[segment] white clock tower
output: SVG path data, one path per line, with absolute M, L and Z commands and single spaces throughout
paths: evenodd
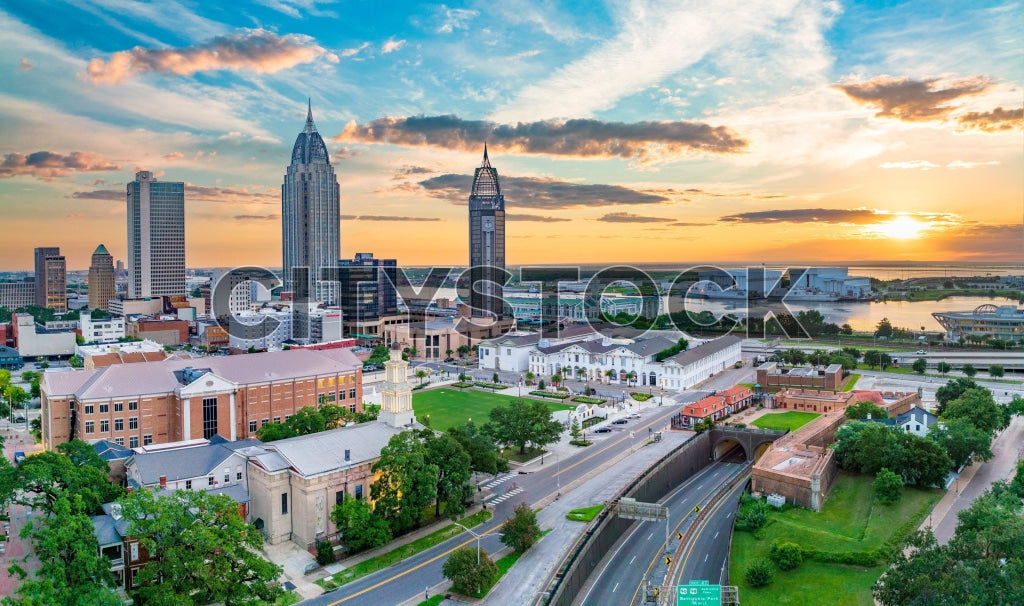
M 402 359 L 402 353 L 399 345 L 396 341 L 392 346 L 390 353 L 390 358 L 385 364 L 385 380 L 381 390 L 382 398 L 382 405 L 377 419 L 394 427 L 401 427 L 411 425 L 416 421 L 412 407 L 412 385 L 408 379 L 408 362 Z

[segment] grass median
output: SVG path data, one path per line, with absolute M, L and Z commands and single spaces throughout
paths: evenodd
M 329 577 L 315 581 L 326 590 L 334 589 L 352 581 L 383 569 L 437 545 L 463 532 L 463 528 L 450 524 L 421 538 L 374 557 L 364 560 Z M 481 511 L 473 515 L 464 518 L 458 522 L 467 527 L 472 528 L 490 519 L 492 513 L 488 511 Z

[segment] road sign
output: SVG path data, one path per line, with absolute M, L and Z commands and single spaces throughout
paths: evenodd
M 677 606 L 721 606 L 721 585 L 710 585 L 708 581 L 704 580 L 691 581 L 688 585 L 677 585 Z
M 616 501 L 615 512 L 618 516 L 628 519 L 633 519 L 645 521 L 655 521 L 667 519 L 668 511 L 668 507 L 654 503 L 639 502 L 632 498 L 624 497 Z

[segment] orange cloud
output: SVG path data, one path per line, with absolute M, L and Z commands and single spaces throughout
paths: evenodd
M 92 152 L 71 152 L 68 156 L 47 151 L 39 151 L 25 155 L 18 153 L 10 153 L 5 155 L 0 163 L 0 178 L 8 178 L 25 175 L 48 181 L 58 177 L 67 177 L 73 172 L 96 172 L 121 170 L 121 166 L 111 163 L 98 153 Z
M 961 115 L 957 119 L 961 126 L 989 132 L 996 132 L 1024 128 L 1024 108 L 1010 109 L 1004 109 L 1000 106 L 989 112 L 971 112 Z
M 167 49 L 148 49 L 138 46 L 128 51 L 121 51 L 113 54 L 107 62 L 97 58 L 92 59 L 87 66 L 87 73 L 94 83 L 116 84 L 136 75 L 151 72 L 178 75 L 191 75 L 201 71 L 230 70 L 234 71 L 247 70 L 259 73 L 273 73 L 324 57 L 331 62 L 338 62 L 338 57 L 315 43 L 312 37 L 296 34 L 280 36 L 263 29 L 253 29 L 230 35 L 217 37 L 202 45 Z
M 383 143 L 415 147 L 425 146 L 479 152 L 485 140 L 491 148 L 515 153 L 607 158 L 636 158 L 642 161 L 693 151 L 716 153 L 738 153 L 746 148 L 747 142 L 726 127 L 686 121 L 648 121 L 633 123 L 607 122 L 594 119 L 575 119 L 564 121 L 539 121 L 530 123 L 502 124 L 479 120 L 465 120 L 453 115 L 433 116 L 384 117 L 362 125 L 352 121 L 333 140 L 340 142 Z
M 946 104 L 958 98 L 982 93 L 990 87 L 989 81 L 983 76 L 950 83 L 944 87 L 938 87 L 939 78 L 916 80 L 886 76 L 880 76 L 863 82 L 848 82 L 834 86 L 859 104 L 877 108 L 876 117 L 894 118 L 905 121 L 916 122 L 941 119 L 957 108 Z

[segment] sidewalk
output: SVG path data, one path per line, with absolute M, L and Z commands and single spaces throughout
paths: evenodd
M 5 553 L 0 556 L 0 596 L 13 596 L 17 588 L 21 583 L 20 579 L 7 573 L 9 565 L 16 562 L 31 574 L 38 569 L 38 562 L 33 559 L 26 563 L 21 560 L 31 548 L 31 544 L 21 539 L 19 535 L 21 530 L 31 518 L 31 512 L 21 505 L 11 505 L 9 509 L 10 519 L 9 538 L 5 546 Z M 5 440 L 3 453 L 7 460 L 13 464 L 14 452 L 23 451 L 29 454 L 40 449 L 35 443 L 34 439 L 28 432 L 5 428 L 1 430 Z

